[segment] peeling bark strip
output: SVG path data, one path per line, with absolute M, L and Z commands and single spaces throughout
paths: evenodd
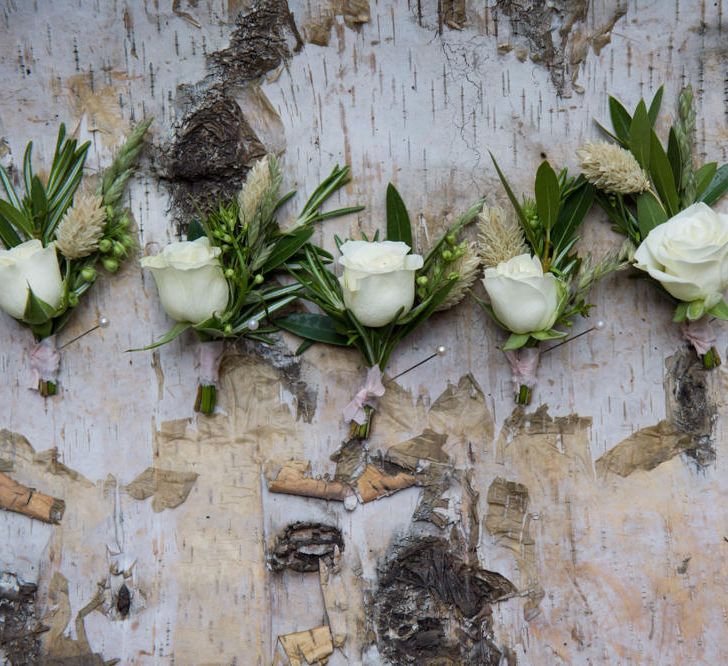
M 39 663 L 40 649 L 40 635 L 49 628 L 39 623 L 35 607 L 36 585 L 23 583 L 14 574 L 7 572 L 0 572 L 0 656 L 13 666 L 33 666 Z
M 280 470 L 274 479 L 268 481 L 269 492 L 290 494 L 327 500 L 357 502 L 350 485 L 337 481 L 332 481 L 320 478 L 314 478 L 310 476 L 311 462 L 301 461 L 289 461 Z
M 166 509 L 175 508 L 185 502 L 199 475 L 193 472 L 180 472 L 149 467 L 125 488 L 126 492 L 135 499 L 144 500 L 153 496 L 152 507 L 155 512 L 160 512 Z
M 0 508 L 22 514 L 48 523 L 57 524 L 61 521 L 65 508 L 65 504 L 63 500 L 40 493 L 15 481 L 4 473 L 0 472 Z
M 287 568 L 300 572 L 318 572 L 320 568 L 320 562 L 325 561 L 329 566 L 333 566 L 336 554 L 345 548 L 340 529 L 336 527 L 317 523 L 305 522 L 298 522 L 286 527 L 283 533 L 276 537 L 275 546 L 269 558 L 270 567 L 275 571 L 280 571 Z
M 433 664 L 438 663 L 498 665 L 504 655 L 493 642 L 491 612 L 490 605 L 515 592 L 513 584 L 499 574 L 466 564 L 454 553 L 450 542 L 436 537 L 407 538 L 395 547 L 391 556 L 380 569 L 379 586 L 373 598 L 375 624 L 379 653 L 395 664 Z
M 333 653 L 333 642 L 329 626 L 322 626 L 308 630 L 279 636 L 278 640 L 283 653 L 279 651 L 272 666 L 302 666 L 306 665 L 313 666 L 326 664 L 329 656 Z

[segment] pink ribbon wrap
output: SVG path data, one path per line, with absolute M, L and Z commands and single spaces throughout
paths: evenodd
M 32 388 L 37 390 L 38 384 L 40 380 L 53 382 L 57 381 L 61 357 L 57 347 L 56 335 L 53 335 L 43 339 L 32 347 L 29 353 L 31 370 L 33 379 Z
M 536 347 L 523 347 L 516 350 L 509 350 L 504 352 L 512 371 L 512 380 L 517 392 L 522 384 L 532 389 L 537 381 L 537 372 L 540 356 L 540 350 Z
M 343 409 L 343 415 L 346 423 L 353 421 L 360 425 L 366 423 L 367 417 L 364 407 L 376 405 L 376 398 L 382 397 L 385 392 L 385 388 L 382 383 L 382 374 L 378 365 L 375 365 L 368 369 L 367 375 L 365 383 L 355 396 L 351 402 Z
M 704 355 L 715 345 L 716 339 L 712 326 L 707 315 L 696 321 L 686 321 L 681 324 L 681 332 L 685 340 L 691 344 L 699 355 Z
M 217 386 L 219 378 L 219 369 L 224 350 L 224 340 L 213 340 L 199 343 L 198 347 L 199 353 L 199 384 L 202 386 Z

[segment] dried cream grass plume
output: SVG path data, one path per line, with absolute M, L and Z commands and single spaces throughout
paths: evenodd
M 490 207 L 484 205 L 478 220 L 478 228 L 477 249 L 481 260 L 485 268 L 493 267 L 514 257 L 529 252 L 522 229 L 517 219 L 513 216 L 508 214 L 500 207 Z
M 97 250 L 106 225 L 106 212 L 102 205 L 102 197 L 97 195 L 79 194 L 72 207 L 67 210 L 56 231 L 57 249 L 66 257 L 71 260 L 86 257 Z
M 266 155 L 261 159 L 257 161 L 250 171 L 247 177 L 244 185 L 238 196 L 239 210 L 239 218 L 242 224 L 249 224 L 253 219 L 271 184 L 270 156 Z
M 451 308 L 461 302 L 478 277 L 480 263 L 476 243 L 470 241 L 465 248 L 464 254 L 456 261 L 452 267 L 452 271 L 458 273 L 459 278 L 443 301 L 436 309 L 436 311 L 443 311 Z
M 630 152 L 614 144 L 602 141 L 598 142 L 589 142 L 577 150 L 577 155 L 581 162 L 581 167 L 587 180 L 601 190 L 612 193 L 629 194 L 642 192 L 650 188 L 650 183 L 644 171 Z

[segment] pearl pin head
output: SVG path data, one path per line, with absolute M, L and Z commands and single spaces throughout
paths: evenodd
M 109 327 L 110 325 L 110 321 L 108 317 L 102 316 L 98 318 L 98 325 L 99 327 L 104 329 Z

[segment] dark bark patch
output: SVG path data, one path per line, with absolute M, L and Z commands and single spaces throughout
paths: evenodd
M 493 642 L 491 604 L 515 592 L 513 584 L 500 574 L 467 564 L 455 553 L 451 543 L 438 537 L 407 538 L 395 546 L 391 555 L 380 569 L 378 589 L 373 598 L 373 611 L 379 652 L 392 664 L 415 664 L 423 665 L 459 664 L 499 664 L 505 655 Z
M 324 559 L 328 566 L 333 566 L 336 549 L 343 550 L 344 546 L 343 538 L 339 529 L 332 526 L 309 522 L 297 522 L 286 527 L 282 534 L 277 537 L 275 545 L 269 557 L 269 564 L 274 571 L 280 571 L 287 568 L 300 572 L 319 572 L 319 559 Z
M 40 657 L 40 635 L 48 628 L 41 625 L 37 616 L 35 604 L 37 588 L 34 584 L 23 583 L 14 574 L 6 572 L 0 572 L 0 654 L 13 666 L 29 666 L 39 663 Z

